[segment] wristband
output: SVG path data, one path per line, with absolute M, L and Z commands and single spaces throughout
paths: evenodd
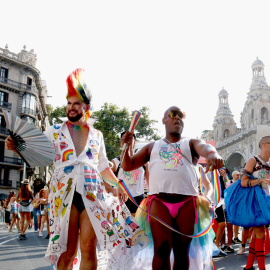
M 218 153 L 215 151 L 212 151 L 208 152 L 207 156 L 211 153 Z

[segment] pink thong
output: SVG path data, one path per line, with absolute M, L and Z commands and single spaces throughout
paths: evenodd
M 196 219 L 196 224 L 197 222 L 197 214 L 195 201 L 195 197 L 190 197 L 187 199 L 181 202 L 175 203 L 170 203 L 162 201 L 154 195 L 153 194 L 148 202 L 148 213 L 150 213 L 150 208 L 152 199 L 156 199 L 162 203 L 166 206 L 172 218 L 174 218 L 176 217 L 178 213 L 180 208 L 188 201 L 191 199 L 193 199 L 195 215 Z M 148 221 L 150 221 L 150 217 L 148 214 Z

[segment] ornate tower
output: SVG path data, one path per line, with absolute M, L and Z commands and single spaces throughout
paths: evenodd
M 234 120 L 233 115 L 229 107 L 228 98 L 228 93 L 223 87 L 219 94 L 218 93 L 219 100 L 219 104 L 217 112 L 214 121 L 213 125 L 214 133 L 214 139 L 216 143 L 220 143 L 236 133 L 236 124 Z
M 270 97 L 270 88 L 267 83 L 264 74 L 264 65 L 262 61 L 257 58 L 252 65 L 252 81 L 246 102 L 242 113 L 241 114 L 241 128 L 244 130 L 248 130 L 258 125 L 266 125 L 269 123 Z

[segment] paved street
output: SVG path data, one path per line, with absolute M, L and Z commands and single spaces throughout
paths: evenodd
M 235 252 L 233 253 L 228 253 L 228 255 L 227 257 L 219 258 L 214 258 L 214 262 L 217 270 L 219 269 L 220 270 L 226 269 L 227 270 L 236 270 L 241 269 L 243 270 L 246 264 L 248 256 L 248 249 L 246 246 L 246 252 L 242 255 L 237 255 L 237 252 L 241 245 L 242 244 L 237 244 L 233 245 L 233 247 L 235 250 Z M 266 269 L 269 270 L 270 270 L 270 254 L 266 255 Z M 258 269 L 257 264 L 256 262 L 254 265 L 255 266 L 257 270 Z
M 51 270 L 52 268 L 49 263 L 44 260 L 44 255 L 48 244 L 48 240 L 44 238 L 47 236 L 47 232 L 45 229 L 42 237 L 39 237 L 37 232 L 36 234 L 33 229 L 31 230 L 27 230 L 26 235 L 29 238 L 26 240 L 19 240 L 19 234 L 15 229 L 16 233 L 8 233 L 8 230 L 4 228 L 5 226 L 0 223 L 0 269 L 3 270 Z
M 0 223 L 0 270 L 51 270 L 52 268 L 49 263 L 44 260 L 44 256 L 47 246 L 48 242 L 45 238 L 47 234 L 46 230 L 43 231 L 43 237 L 39 237 L 37 232 L 36 234 L 33 230 L 27 230 L 27 240 L 19 240 L 19 233 L 8 233 L 8 231 L 5 227 L 3 223 Z M 222 269 L 231 270 L 236 270 L 244 268 L 247 260 L 248 252 L 248 247 L 244 255 L 238 255 L 236 254 L 241 244 L 236 244 L 232 246 L 235 248 L 235 253 L 228 254 L 228 256 L 223 258 L 214 258 L 214 262 L 217 270 L 224 270 Z M 266 261 L 267 265 L 266 269 L 270 270 L 270 254 L 266 256 Z M 257 264 L 254 265 L 257 267 Z

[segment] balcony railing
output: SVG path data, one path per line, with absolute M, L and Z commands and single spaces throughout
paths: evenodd
M 11 110 L 12 104 L 7 102 L 1 101 L 0 102 L 0 107 L 4 108 L 5 109 Z
M 36 87 L 31 85 L 20 83 L 16 81 L 11 80 L 11 79 L 0 77 L 0 83 L 3 83 L 19 89 L 24 90 L 31 91 L 35 92 L 36 91 Z
M 22 159 L 10 157 L 4 156 L 0 156 L 0 162 L 5 163 L 17 165 L 23 165 L 24 163 Z
M 9 135 L 9 132 L 7 128 L 1 127 L 0 128 L 0 134 Z
M 0 186 L 5 186 L 12 187 L 12 182 L 13 181 L 9 180 L 0 179 Z
M 25 107 L 22 108 L 22 113 L 25 114 L 29 114 L 35 116 L 36 115 L 35 111 L 29 108 Z

